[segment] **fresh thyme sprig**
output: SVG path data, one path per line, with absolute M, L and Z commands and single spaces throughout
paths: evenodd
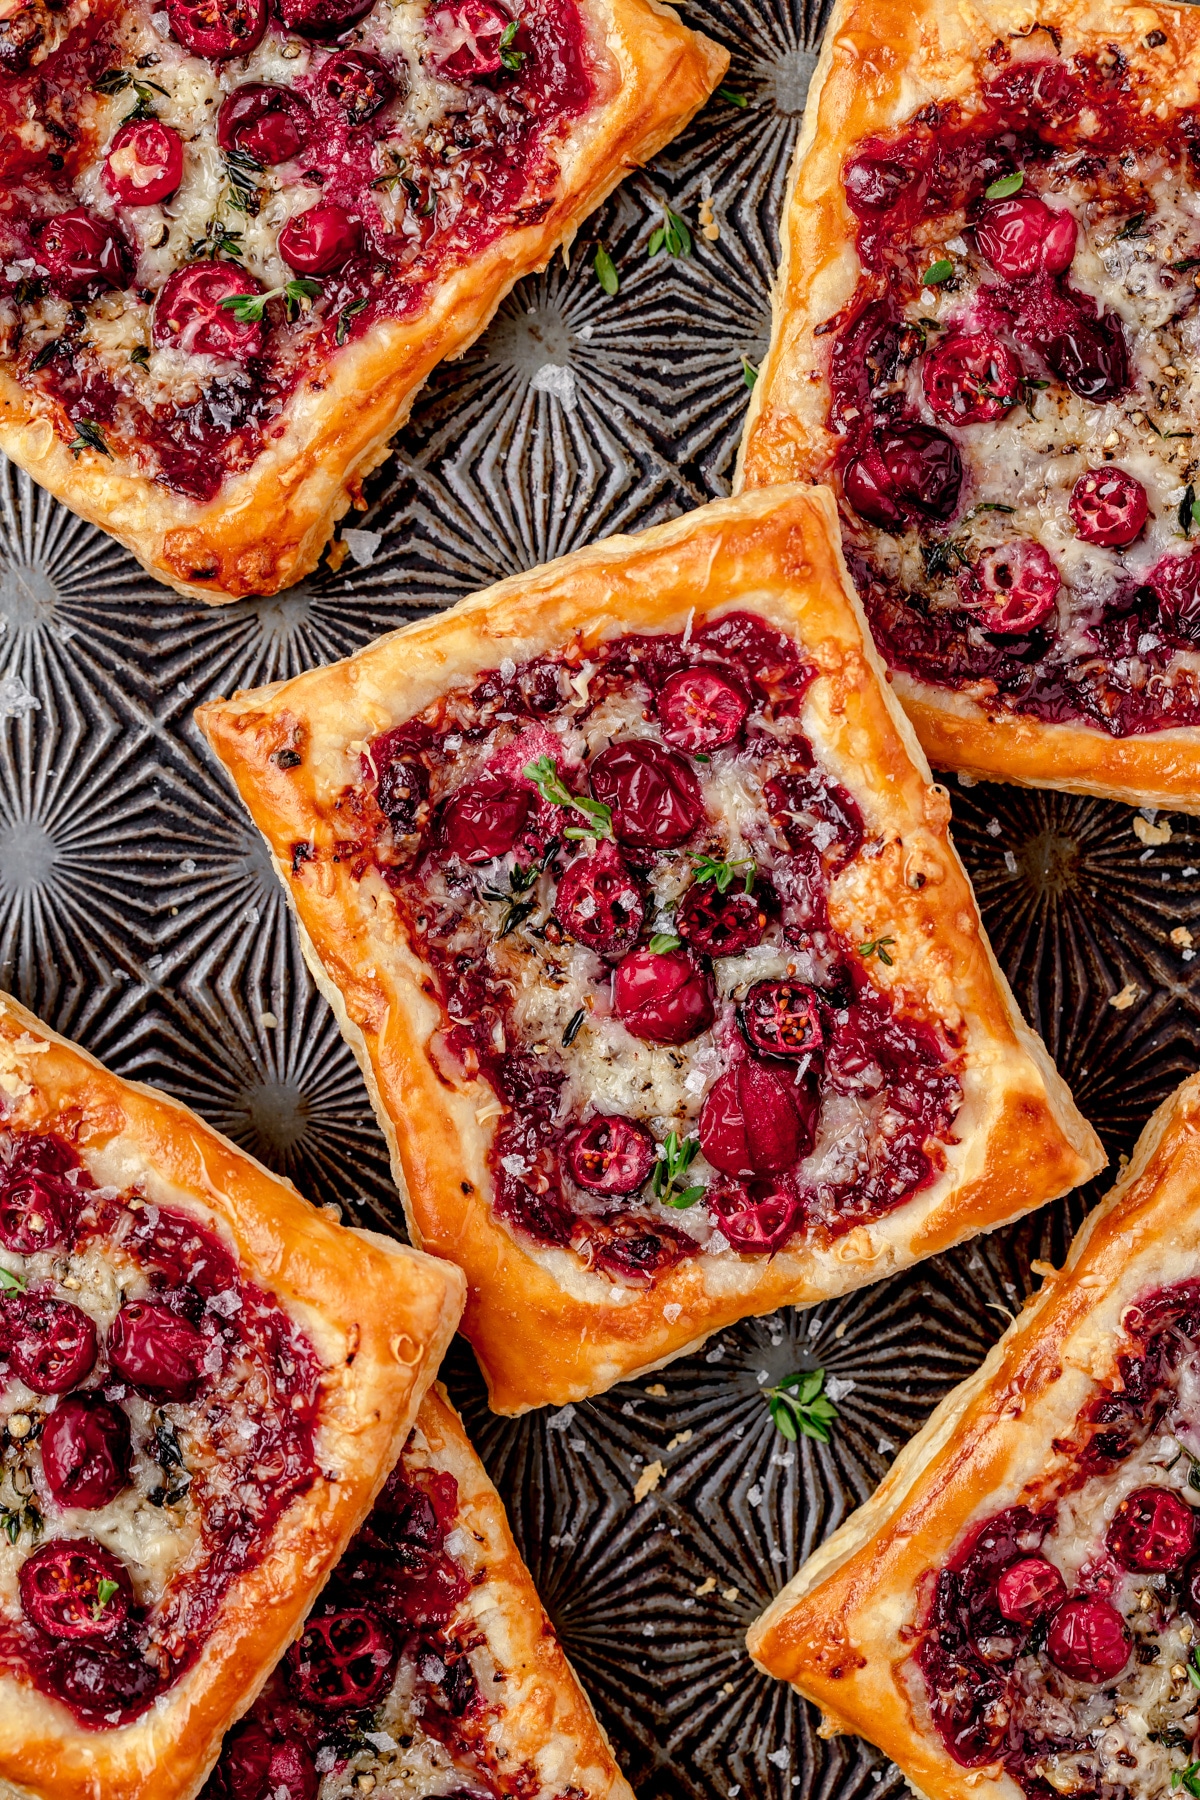
M 369 298 L 360 298 L 348 303 L 339 313 L 335 336 L 336 345 L 341 346 L 347 341 L 352 320 L 370 304 Z
M 97 1584 L 97 1593 L 96 1600 L 92 1608 L 92 1614 L 94 1621 L 99 1619 L 109 1603 L 119 1590 L 119 1582 L 106 1577 L 101 1577 Z
M 257 323 L 262 321 L 266 304 L 277 297 L 284 299 L 289 321 L 295 317 L 297 309 L 304 307 L 322 292 L 322 284 L 318 279 L 301 277 L 259 294 L 246 293 L 227 296 L 221 302 L 221 306 L 230 312 L 239 323 Z
M 587 796 L 573 794 L 561 779 L 553 759 L 548 754 L 525 766 L 522 774 L 538 788 L 543 799 L 550 804 L 573 810 L 588 820 L 587 828 L 567 827 L 563 835 L 570 839 L 612 838 L 611 807 Z
M 758 368 L 743 354 L 741 358 L 742 373 L 744 385 L 752 391 L 756 384 L 759 372 Z
M 1192 1763 L 1182 1770 L 1172 1770 L 1170 1784 L 1173 1791 L 1181 1788 L 1195 1800 L 1200 1800 L 1200 1761 Z
M 763 1391 L 773 1422 L 782 1435 L 791 1442 L 796 1442 L 800 1434 L 826 1444 L 831 1442 L 830 1423 L 839 1416 L 837 1408 L 824 1394 L 826 1376 L 823 1367 L 805 1372 L 795 1372 Z
M 112 460 L 112 452 L 105 440 L 100 426 L 92 419 L 78 418 L 72 421 L 77 434 L 76 439 L 67 447 L 75 457 L 85 450 L 97 452 Z
M 246 151 L 234 147 L 225 152 L 225 170 L 229 185 L 228 203 L 237 211 L 254 217 L 259 210 L 261 199 L 258 180 L 263 171 L 263 165 Z
M 745 869 L 744 890 L 748 895 L 752 890 L 756 874 L 756 861 L 748 857 L 724 861 L 707 854 L 693 853 L 692 858 L 695 868 L 694 878 L 696 882 L 713 881 L 718 893 L 725 894 L 736 878 L 738 869 Z
M 890 948 L 894 946 L 896 941 L 893 936 L 883 936 L 859 945 L 859 953 L 865 958 L 876 955 L 881 963 L 887 966 L 893 966 L 894 960 L 890 953 Z
M 503 904 L 506 910 L 502 916 L 496 941 L 506 938 L 536 910 L 537 900 L 522 898 L 533 887 L 545 866 L 544 862 L 534 864 L 527 868 L 515 863 L 510 872 L 508 893 L 491 887 L 483 889 L 483 897 L 494 903 Z
M 646 254 L 653 259 L 664 247 L 671 257 L 691 256 L 692 250 L 692 239 L 690 231 L 684 219 L 670 208 L 664 205 L 663 210 L 664 222 L 650 235 Z
M 229 229 L 218 217 L 207 221 L 204 237 L 191 243 L 189 247 L 189 255 L 200 260 L 215 260 L 223 258 L 240 262 L 245 258 L 241 244 L 242 232 Z
M 28 1531 L 35 1542 L 44 1529 L 44 1520 L 37 1506 L 30 1501 L 22 1506 L 14 1508 L 0 1505 L 0 1527 L 10 1544 L 15 1546 L 19 1540 L 23 1529 Z
M 673 1128 L 660 1147 L 661 1154 L 655 1165 L 652 1181 L 652 1192 L 663 1204 L 678 1210 L 690 1208 L 706 1191 L 704 1184 L 679 1188 L 679 1184 L 699 1150 L 699 1138 L 692 1135 L 681 1141 Z
M 168 91 L 156 83 L 144 78 L 140 78 L 125 70 L 115 69 L 104 72 L 95 84 L 100 92 L 110 96 L 131 88 L 135 97 L 135 106 L 123 117 L 122 124 L 157 118 L 153 102 L 154 95 L 169 98 Z
M 28 1286 L 28 1278 L 22 1273 L 0 1268 L 0 1294 L 7 1295 L 26 1293 Z
M 500 38 L 499 49 L 501 64 L 507 70 L 513 72 L 520 70 L 528 53 L 512 48 L 520 25 L 520 19 L 513 19 L 506 26 Z

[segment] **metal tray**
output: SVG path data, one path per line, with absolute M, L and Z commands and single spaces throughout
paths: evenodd
M 177 1094 L 316 1199 L 339 1199 L 361 1220 L 403 1231 L 384 1151 L 357 1069 L 305 972 L 267 856 L 190 722 L 196 702 L 346 654 L 404 619 L 601 536 L 654 523 L 727 491 L 747 394 L 742 368 L 765 351 L 778 209 L 824 13 L 788 0 L 687 0 L 686 18 L 734 48 L 728 87 L 748 104 L 717 100 L 655 163 L 627 180 L 564 261 L 516 289 L 477 348 L 437 374 L 374 488 L 354 557 L 276 600 L 213 610 L 189 605 L 149 581 L 120 549 L 0 465 L 0 983 L 122 1072 Z M 871 1488 L 940 1396 L 976 1364 L 1031 1285 L 1031 1258 L 1060 1255 L 1092 1191 L 891 1282 L 806 1315 L 785 1311 L 722 1333 L 705 1352 L 575 1409 L 508 1423 L 488 1415 L 469 1351 L 455 1350 L 450 1383 L 507 1505 L 544 1600 L 641 1794 L 795 1800 L 891 1795 L 899 1775 L 857 1740 L 819 1741 L 806 1706 L 748 1664 L 743 1629 L 809 1551 Z M 1128 1149 L 1150 1110 L 1194 1064 L 1200 963 L 1168 934 L 1200 914 L 1197 827 L 1177 816 L 1169 844 L 1145 846 L 1128 809 L 1065 796 L 957 787 L 956 830 L 999 956 L 1022 1004 L 1114 1156 Z M 788 1445 L 771 1426 L 761 1384 L 818 1363 L 834 1377 L 842 1416 L 830 1449 Z M 684 214 L 696 235 L 691 257 L 646 256 L 664 202 Z M 603 294 L 591 269 L 596 239 L 606 242 L 621 276 L 616 297 Z M 721 236 L 711 243 L 696 230 L 699 202 L 709 194 Z M 655 1460 L 666 1472 L 640 1502 L 633 1487 Z

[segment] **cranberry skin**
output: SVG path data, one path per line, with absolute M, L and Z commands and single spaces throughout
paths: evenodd
M 56 1184 L 41 1180 L 35 1174 L 16 1182 L 0 1194 L 0 1240 L 9 1249 L 24 1256 L 60 1243 L 68 1233 L 63 1198 Z
M 788 1168 L 811 1148 L 819 1105 L 807 1086 L 798 1087 L 788 1076 L 753 1058 L 745 1058 L 719 1078 L 704 1102 L 699 1121 L 699 1140 L 705 1156 L 716 1168 L 734 1175 L 774 1174 Z
M 46 1296 L 26 1296 L 11 1324 L 6 1321 L 10 1371 L 38 1394 L 64 1394 L 85 1378 L 95 1364 L 98 1346 L 95 1324 L 87 1314 L 73 1304 Z
M 349 26 L 355 23 L 371 11 L 375 0 L 272 0 L 273 8 L 280 21 L 288 30 L 313 39 L 338 37 Z
M 208 1795 L 210 1789 L 223 1800 L 263 1800 L 268 1793 L 268 1778 L 274 1745 L 265 1728 L 253 1719 L 239 1727 L 227 1737 L 220 1760 L 204 1793 Z
M 107 1343 L 109 1361 L 115 1373 L 147 1396 L 162 1401 L 181 1401 L 194 1397 L 202 1379 L 206 1346 L 202 1334 L 184 1318 L 159 1301 L 131 1301 L 122 1306 L 110 1328 Z
M 571 1176 L 578 1185 L 593 1193 L 609 1196 L 624 1196 L 634 1193 L 643 1186 L 657 1159 L 655 1143 L 645 1128 L 621 1116 L 598 1115 L 571 1135 L 567 1149 L 567 1163 Z
M 984 210 L 975 226 L 976 243 L 980 253 L 998 273 L 1012 278 L 1042 272 L 1053 275 L 1063 273 L 1073 261 L 1077 237 L 1077 224 L 1071 212 L 1053 210 L 1034 194 L 1023 193 L 991 203 Z
M 681 755 L 642 739 L 612 745 L 595 759 L 590 768 L 590 783 L 594 797 L 611 807 L 616 839 L 635 847 L 657 848 L 677 845 L 691 835 L 705 814 L 695 773 Z
M 507 15 L 484 0 L 453 0 L 452 4 L 437 5 L 427 17 L 426 30 L 435 48 L 434 60 L 441 75 L 456 81 L 469 80 L 497 72 L 501 66 L 500 40 L 511 21 Z
M 748 991 L 741 1007 L 741 1023 L 748 1039 L 760 1052 L 777 1057 L 812 1057 L 822 1051 L 823 1039 L 819 1002 L 815 990 L 799 981 L 757 981 Z
M 1078 1681 L 1099 1685 L 1111 1680 L 1121 1673 L 1129 1660 L 1131 1641 L 1123 1617 L 1104 1599 L 1080 1597 L 1066 1600 L 1054 1614 L 1046 1640 L 1046 1651 L 1051 1662 L 1066 1675 Z
M 893 496 L 906 506 L 931 519 L 947 520 L 957 507 L 962 478 L 962 465 L 958 449 L 946 435 L 936 429 L 917 424 L 880 436 L 879 451 Z
M 633 948 L 639 936 L 645 914 L 641 893 L 614 844 L 605 840 L 594 855 L 579 857 L 568 866 L 558 883 L 554 906 L 555 916 L 571 937 L 602 956 L 619 956 Z
M 131 1463 L 131 1432 L 128 1418 L 122 1409 L 94 1393 L 70 1395 L 58 1404 L 44 1424 L 41 1440 L 43 1476 L 52 1497 L 59 1506 L 93 1510 L 109 1504 L 128 1485 Z
M 312 133 L 314 122 L 306 102 L 298 95 L 278 85 L 250 83 L 238 87 L 225 98 L 218 113 L 217 132 L 219 145 L 224 151 L 239 150 L 266 167 L 291 160 L 306 146 Z
M 716 1014 L 710 980 L 689 952 L 682 949 L 659 954 L 643 948 L 630 954 L 618 965 L 613 978 L 613 1010 L 631 1034 L 645 1041 L 680 1045 L 694 1038 L 711 1025 Z
M 310 1618 L 301 1637 L 288 1654 L 288 1679 L 299 1700 L 325 1712 L 364 1707 L 376 1699 L 386 1684 L 395 1658 L 391 1640 L 367 1611 L 348 1609 L 318 1618 Z
M 1019 539 L 985 550 L 973 565 L 960 573 L 958 582 L 961 605 L 976 616 L 984 630 L 1000 634 L 1020 634 L 1032 630 L 1053 610 L 1061 582 L 1058 568 L 1045 548 L 1033 540 Z
M 293 218 L 285 225 L 278 239 L 279 253 L 292 269 L 303 275 L 325 275 L 340 269 L 357 250 L 361 237 L 361 225 L 342 208 L 331 204 L 320 204 Z
M 780 1248 L 793 1233 L 799 1221 L 800 1205 L 796 1197 L 770 1179 L 755 1179 L 728 1186 L 710 1188 L 707 1198 L 710 1214 L 734 1249 L 744 1253 L 770 1253 Z
M 443 812 L 441 828 L 446 849 L 469 865 L 482 864 L 505 854 L 512 849 L 525 826 L 533 801 L 532 791 L 485 776 L 457 791 L 447 802 Z
M 1074 484 L 1069 503 L 1069 509 L 1076 535 L 1084 542 L 1110 548 L 1125 548 L 1136 539 L 1145 525 L 1149 511 L 1146 491 L 1140 482 L 1123 470 L 1112 466 L 1087 471 Z
M 1046 1614 L 1056 1609 L 1066 1596 L 1066 1586 L 1060 1573 L 1046 1558 L 1031 1556 L 1014 1561 L 1001 1573 L 997 1587 L 997 1604 L 1002 1617 L 1011 1622 L 1029 1627 Z
M 320 1782 L 314 1764 L 306 1748 L 297 1741 L 290 1739 L 274 1747 L 269 1768 L 266 1793 L 273 1800 L 317 1800 Z
M 46 224 L 37 240 L 35 253 L 38 263 L 46 269 L 51 286 L 67 298 L 81 298 L 104 287 L 123 288 L 128 285 L 131 273 L 131 262 L 127 248 L 116 227 L 110 222 L 97 219 L 80 207 L 57 215 Z
M 932 412 L 941 421 L 955 426 L 1001 419 L 1021 398 L 1021 367 L 1013 351 L 999 340 L 985 333 L 950 334 L 925 358 L 922 374 L 924 391 Z
M 1122 1502 L 1106 1533 L 1106 1546 L 1121 1565 L 1132 1572 L 1165 1573 L 1181 1567 L 1192 1554 L 1195 1537 L 1195 1519 L 1192 1508 L 1176 1494 L 1164 1488 L 1149 1487 L 1136 1490 Z
M 1045 359 L 1054 374 L 1079 397 L 1097 404 L 1116 397 L 1128 388 L 1130 377 L 1127 345 L 1120 322 L 1114 315 L 1105 314 L 1093 322 L 1082 322 L 1048 341 L 1044 349 Z
M 391 73 L 377 58 L 361 50 L 346 50 L 338 53 L 323 65 L 318 76 L 319 88 L 341 111 L 351 126 L 361 125 L 381 110 L 397 92 L 396 82 Z
M 664 739 L 674 748 L 690 752 L 708 752 L 740 738 L 751 701 L 741 684 L 732 676 L 710 668 L 701 667 L 681 670 L 670 676 L 659 691 L 656 701 L 656 710 Z
M 892 209 L 919 173 L 899 162 L 877 157 L 862 156 L 849 164 L 844 171 L 843 184 L 852 211 L 858 216 L 886 213 Z
M 1200 546 L 1180 555 L 1167 555 L 1157 563 L 1146 578 L 1146 584 L 1157 598 L 1161 623 L 1170 632 L 1188 642 L 1200 641 Z
M 215 61 L 249 54 L 262 41 L 267 25 L 267 0 L 165 0 L 171 32 L 177 41 L 194 54 Z
M 111 194 L 125 205 L 138 206 L 157 204 L 169 200 L 179 187 L 183 172 L 183 143 L 178 133 L 154 119 L 125 123 L 116 133 L 109 148 L 105 168 L 105 182 Z
M 18 1579 L 22 1609 L 27 1618 L 52 1639 L 97 1642 L 110 1640 L 122 1633 L 133 1603 L 133 1593 L 126 1567 L 109 1551 L 90 1538 L 60 1538 L 45 1544 L 31 1554 L 22 1565 Z M 102 1580 L 116 1585 L 105 1605 L 99 1606 L 99 1584 Z
M 261 355 L 264 345 L 264 329 L 261 323 L 240 323 L 222 302 L 238 295 L 253 295 L 262 291 L 260 282 L 230 262 L 200 262 L 185 265 L 168 277 L 155 302 L 152 319 L 152 338 L 157 347 L 175 346 L 183 352 L 242 361 Z
M 887 530 L 902 528 L 905 516 L 893 495 L 889 476 L 878 449 L 872 446 L 848 464 L 843 474 L 843 491 L 846 499 L 860 517 Z
M 767 914 L 761 901 L 753 894 L 747 895 L 742 888 L 732 888 L 721 894 L 714 881 L 694 882 L 686 891 L 676 910 L 675 929 L 679 936 L 696 950 L 710 956 L 734 955 L 760 943 L 766 930 Z

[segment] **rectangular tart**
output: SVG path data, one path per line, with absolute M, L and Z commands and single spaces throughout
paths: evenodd
M 829 493 L 782 488 L 715 504 L 637 538 L 615 538 L 483 592 L 323 670 L 200 708 L 196 716 L 264 834 L 300 925 L 306 956 L 358 1056 L 387 1137 L 416 1243 L 462 1266 L 471 1289 L 465 1323 L 501 1412 L 579 1398 L 679 1354 L 733 1319 L 842 1293 L 1024 1212 L 1095 1173 L 1103 1154 L 996 969 L 948 829 L 950 808 L 879 673 L 840 555 Z
M 173 1100 L 112 1075 L 8 998 L 0 996 L 0 1792 L 9 1800 L 192 1800 L 218 1755 L 225 1730 L 253 1700 L 372 1504 L 406 1438 L 460 1314 L 464 1283 L 452 1266 L 334 1222 Z

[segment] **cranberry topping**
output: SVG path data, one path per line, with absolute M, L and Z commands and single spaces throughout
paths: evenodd
M 818 996 L 812 988 L 796 981 L 760 981 L 751 986 L 742 1004 L 740 1015 L 742 1026 L 751 1044 L 762 1053 L 779 1057 L 811 1057 L 822 1050 L 823 1037 Z
M 444 78 L 465 81 L 496 73 L 501 67 L 501 40 L 511 21 L 505 13 L 485 0 L 453 0 L 450 4 L 437 5 L 427 16 L 426 31 L 433 49 L 433 61 Z
M 959 425 L 996 420 L 1004 416 L 1020 400 L 1022 392 L 1022 372 L 1016 355 L 999 339 L 984 333 L 951 333 L 926 357 L 922 373 L 924 392 L 935 417 L 946 424 Z
M 252 1717 L 236 1727 L 225 1740 L 220 1760 L 203 1792 L 206 1800 L 211 1796 L 224 1800 L 264 1800 L 269 1793 L 268 1778 L 274 1745 L 265 1727 Z
M 973 565 L 961 571 L 958 580 L 960 604 L 977 617 L 984 630 L 1001 634 L 1026 633 L 1042 622 L 1053 609 L 1061 583 L 1058 569 L 1047 549 L 1032 539 L 1016 539 L 985 550 Z
M 91 1318 L 76 1305 L 47 1296 L 28 1294 L 10 1311 L 6 1306 L 4 1322 L 10 1369 L 33 1391 L 42 1394 L 63 1394 L 84 1379 L 95 1363 L 98 1345 L 95 1325 Z
M 388 1682 L 394 1659 L 392 1642 L 368 1611 L 348 1609 L 309 1620 L 301 1637 L 288 1654 L 288 1675 L 292 1687 L 302 1701 L 321 1710 L 340 1710 L 367 1706 L 379 1696 Z
M 723 893 L 714 880 L 695 882 L 687 889 L 676 911 L 675 926 L 677 934 L 696 951 L 709 956 L 735 955 L 761 942 L 769 920 L 762 898 L 755 892 L 747 894 L 742 887 L 728 888 Z
M 700 656 L 718 659 L 721 667 L 733 666 L 747 681 L 782 685 L 795 694 L 815 677 L 816 666 L 806 661 L 797 643 L 756 614 L 734 609 L 717 615 L 708 615 L 693 629 L 692 646 Z
M 619 840 L 634 847 L 669 847 L 682 843 L 698 826 L 705 810 L 694 771 L 681 755 L 643 739 L 611 745 L 593 760 L 590 770 L 590 784 L 594 797 L 612 808 L 613 831 Z
M 614 844 L 607 840 L 599 845 L 595 854 L 582 856 L 570 863 L 559 879 L 554 906 L 556 919 L 574 939 L 603 956 L 618 956 L 635 946 L 645 917 L 641 892 Z
M 750 706 L 750 699 L 740 683 L 726 673 L 710 667 L 679 670 L 670 676 L 659 691 L 656 701 L 656 710 L 664 739 L 675 748 L 689 752 L 706 752 L 734 742 L 740 737 Z
M 1025 192 L 987 204 L 973 228 L 980 253 L 998 273 L 1010 277 L 1028 276 L 1038 272 L 1055 275 L 1065 272 L 1074 258 L 1077 236 L 1077 224 L 1071 212 L 1052 209 L 1036 195 Z
M 278 237 L 278 253 L 292 269 L 303 275 L 323 276 L 340 269 L 357 250 L 361 236 L 361 226 L 340 206 L 319 204 L 290 219 Z
M 1080 323 L 1052 338 L 1045 346 L 1044 355 L 1052 371 L 1074 392 L 1082 398 L 1097 404 L 1117 397 L 1129 387 L 1128 350 L 1120 322 L 1114 315 L 1104 314 L 1093 321 Z
M 879 146 L 880 154 L 861 154 L 848 161 L 843 173 L 843 185 L 852 211 L 860 218 L 889 213 L 914 185 L 922 185 L 920 171 L 903 161 L 903 149 L 899 146 Z
M 942 431 L 919 424 L 881 433 L 876 442 L 847 465 L 842 479 L 846 498 L 862 517 L 891 529 L 913 514 L 937 521 L 949 519 L 957 508 L 962 479 L 962 464 L 958 448 Z
M 1127 472 L 1115 467 L 1105 466 L 1085 472 L 1074 484 L 1069 503 L 1069 510 L 1076 534 L 1082 541 L 1110 548 L 1125 548 L 1137 538 L 1145 525 L 1149 511 L 1147 495 L 1143 485 Z
M 261 293 L 261 284 L 244 270 L 229 262 L 198 262 L 183 266 L 170 275 L 158 295 L 152 314 L 152 338 L 158 347 L 172 346 L 187 354 L 207 355 L 241 361 L 260 355 L 265 342 L 262 323 L 240 322 L 224 303 L 233 298 Z
M 1139 1572 L 1160 1573 L 1180 1568 L 1192 1554 L 1195 1537 L 1195 1521 L 1192 1509 L 1179 1495 L 1162 1488 L 1147 1487 L 1136 1490 L 1122 1501 L 1106 1533 L 1106 1545 L 1123 1568 Z
M 997 1605 L 1004 1619 L 1027 1627 L 1048 1613 L 1054 1611 L 1066 1596 L 1066 1587 L 1062 1576 L 1055 1566 L 1042 1556 L 1020 1558 L 1003 1571 L 997 1585 Z
M 447 851 L 470 865 L 482 864 L 505 854 L 513 849 L 527 822 L 534 800 L 532 790 L 486 774 L 477 781 L 456 791 L 446 803 L 441 820 L 441 835 Z
M 319 90 L 337 106 L 351 126 L 359 126 L 376 115 L 397 93 L 397 84 L 392 72 L 375 57 L 364 51 L 349 49 L 334 54 L 321 68 L 317 79 Z
M 1054 1614 L 1046 1639 L 1046 1653 L 1056 1667 L 1074 1680 L 1099 1685 L 1112 1680 L 1125 1668 L 1131 1653 L 1131 1640 L 1122 1615 L 1108 1602 L 1096 1597 L 1067 1599 Z
M 707 1198 L 710 1214 L 734 1250 L 747 1253 L 767 1254 L 779 1249 L 799 1226 L 801 1209 L 799 1200 L 783 1186 L 767 1177 L 733 1184 L 715 1184 L 709 1188 Z
M 50 1638 L 98 1642 L 117 1638 L 126 1625 L 133 1603 L 133 1593 L 126 1567 L 109 1551 L 90 1538 L 60 1538 L 40 1546 L 21 1565 L 18 1581 L 22 1611 L 30 1621 Z
M 124 1303 L 109 1330 L 107 1345 L 109 1361 L 116 1374 L 153 1399 L 181 1402 L 194 1396 L 203 1378 L 206 1345 L 202 1334 L 181 1315 L 162 1302 L 142 1300 Z
M 335 38 L 371 11 L 375 0 L 272 0 L 273 10 L 286 29 L 310 38 Z
M 129 1482 L 132 1454 L 130 1420 L 122 1409 L 96 1393 L 73 1394 L 61 1401 L 45 1421 L 41 1441 L 43 1477 L 53 1500 L 62 1507 L 96 1510 L 111 1503 Z
M 183 144 L 179 134 L 156 119 L 126 122 L 114 135 L 105 163 L 105 181 L 110 192 L 123 204 L 137 206 L 157 204 L 169 200 L 179 187 L 183 172 Z
M 75 1191 L 56 1169 L 31 1167 L 27 1158 L 15 1157 L 7 1167 L 0 1165 L 0 1239 L 8 1249 L 25 1256 L 59 1245 L 67 1235 L 78 1201 Z
M 786 1170 L 812 1147 L 819 1103 L 809 1084 L 798 1085 L 789 1075 L 747 1056 L 719 1078 L 705 1100 L 699 1119 L 699 1140 L 705 1157 L 718 1169 L 734 1175 L 771 1174 Z
M 58 214 L 45 224 L 36 242 L 36 260 L 46 271 L 51 287 L 71 300 L 86 298 L 106 288 L 125 288 L 130 280 L 131 261 L 127 247 L 116 226 L 110 222 L 94 217 L 81 207 Z
M 310 140 L 314 121 L 304 98 L 286 88 L 271 84 L 247 83 L 236 88 L 222 101 L 217 120 L 218 143 L 224 151 L 238 150 L 264 166 L 280 164 L 297 156 Z
M 716 1015 L 710 979 L 691 953 L 683 949 L 659 953 L 644 948 L 625 956 L 613 975 L 613 1005 L 616 1015 L 632 1035 L 652 1043 L 683 1044 L 707 1029 Z
M 1194 548 L 1180 555 L 1169 553 L 1155 565 L 1145 580 L 1157 601 L 1162 625 L 1179 640 L 1189 643 L 1200 640 L 1200 548 Z
M 656 1146 L 648 1131 L 632 1121 L 617 1115 L 598 1115 L 571 1135 L 567 1148 L 567 1162 L 572 1177 L 580 1187 L 601 1195 L 628 1196 L 644 1186 L 657 1158 Z
M 267 22 L 267 0 L 165 0 L 171 32 L 178 42 L 195 55 L 215 61 L 247 55 L 258 46 L 265 34 Z

